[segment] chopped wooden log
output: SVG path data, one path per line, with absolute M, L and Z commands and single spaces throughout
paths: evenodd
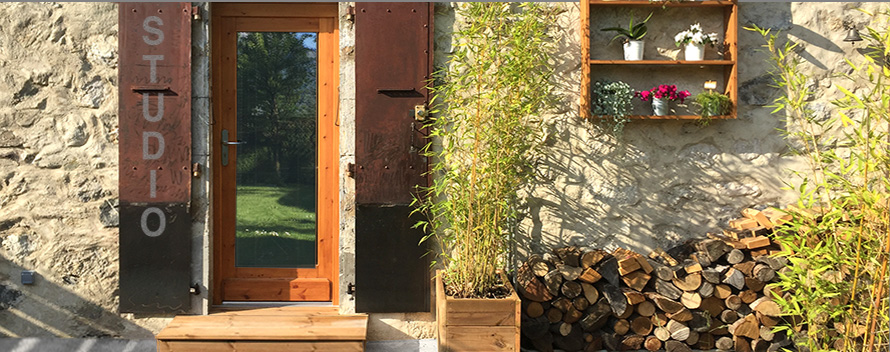
M 729 243 L 737 249 L 742 248 L 746 247 L 738 241 L 738 240 L 752 236 L 748 229 L 744 230 L 738 230 L 730 228 L 726 228 L 728 229 L 723 229 L 723 235 L 735 241 Z
M 771 245 L 771 242 L 769 238 L 765 236 L 755 236 L 757 237 L 746 238 L 739 241 L 746 245 L 747 249 L 757 249 L 767 247 Z
M 520 327 L 522 335 L 533 339 L 540 338 L 545 334 L 549 335 L 549 329 L 551 324 L 545 316 L 540 316 L 536 318 L 532 318 L 524 315 L 521 318 L 521 323 Z
M 727 324 L 731 324 L 738 320 L 738 315 L 734 310 L 728 309 L 721 312 L 719 317 L 721 321 Z
M 585 344 L 584 340 L 583 333 L 577 326 L 573 326 L 568 335 L 563 336 L 559 335 L 554 337 L 554 345 L 558 348 L 565 350 L 577 351 L 582 349 Z
M 751 341 L 750 346 L 752 351 L 755 352 L 767 352 L 768 348 L 769 348 L 770 342 L 759 339 L 755 339 Z
M 750 342 L 742 336 L 738 335 L 733 336 L 734 350 L 737 352 L 753 352 L 751 348 Z
M 575 246 L 570 246 L 554 249 L 553 252 L 563 264 L 576 267 L 579 266 L 579 258 L 581 254 L 579 248 Z
M 582 311 L 579 310 L 573 307 L 570 307 L 566 313 L 565 311 L 563 318 L 563 322 L 567 323 L 568 324 L 573 324 L 582 318 L 583 314 Z
M 551 301 L 551 306 L 558 309 L 564 313 L 572 306 L 571 300 L 568 299 L 564 297 L 560 297 L 552 302 Z
M 681 297 L 681 302 L 686 308 L 691 309 L 697 309 L 701 306 L 702 298 L 697 292 L 684 292 Z
M 592 250 L 590 251 L 584 252 L 580 258 L 580 267 L 586 269 L 591 267 L 597 264 L 609 254 L 605 251 L 601 250 Z
M 579 296 L 572 300 L 572 305 L 573 303 L 574 308 L 580 311 L 584 311 L 589 306 L 589 302 L 585 297 L 581 296 Z
M 721 273 L 713 269 L 709 268 L 708 269 L 704 269 L 701 274 L 704 280 L 712 284 L 719 284 L 721 281 Z
M 693 330 L 691 330 L 688 337 L 687 338 L 684 342 L 688 345 L 691 346 L 697 344 L 697 343 L 699 339 L 699 333 Z
M 736 295 L 731 295 L 725 299 L 724 302 L 727 308 L 733 310 L 737 310 L 742 306 L 742 302 L 740 298 Z
M 579 267 L 562 264 L 558 264 L 557 269 L 566 281 L 573 281 L 577 279 L 581 274 L 583 270 Z
M 639 269 L 641 269 L 639 262 L 634 258 L 630 256 L 626 256 L 618 259 L 618 271 L 620 275 L 626 275 Z
M 650 261 L 646 258 L 641 255 L 637 255 L 633 257 L 638 261 L 641 268 L 646 274 L 651 274 L 654 269 L 654 268 Z
M 650 317 L 655 313 L 656 307 L 652 302 L 647 300 L 639 303 L 636 307 L 636 313 L 644 317 Z
M 759 337 L 761 340 L 770 342 L 774 340 L 776 336 L 776 335 L 771 327 L 764 326 L 760 326 L 760 332 Z
M 579 275 L 578 280 L 582 281 L 586 283 L 591 284 L 599 281 L 602 277 L 597 271 L 592 268 L 587 268 L 582 271 L 581 275 Z
M 659 312 L 650 317 L 651 322 L 652 320 L 653 326 L 659 327 L 662 326 L 666 326 L 669 320 L 665 314 L 660 312 Z
M 712 321 L 710 316 L 707 312 L 699 311 L 695 311 L 692 313 L 693 317 L 688 323 L 687 321 L 687 325 L 692 331 L 699 332 L 705 332 L 709 331 L 712 325 Z
M 723 351 L 729 351 L 733 349 L 734 348 L 734 344 L 732 338 L 728 337 L 720 337 L 715 343 L 715 347 L 720 350 Z
M 701 285 L 698 290 L 698 294 L 703 298 L 705 298 L 713 296 L 715 287 L 714 284 L 711 283 L 707 281 L 703 281 Z
M 548 292 L 554 297 L 559 295 L 559 290 L 561 286 L 563 281 L 563 277 L 558 270 L 554 269 L 548 273 L 544 277 L 544 283 Z
M 667 313 L 676 313 L 683 309 L 685 309 L 681 303 L 674 301 L 663 296 L 657 295 L 651 295 L 650 298 L 658 307 L 658 308 Z
M 648 336 L 645 341 L 644 344 L 645 349 L 652 352 L 660 350 L 662 346 L 662 342 L 655 336 Z
M 675 278 L 674 271 L 669 268 L 671 267 L 663 266 L 658 266 L 656 267 L 655 268 L 655 273 L 657 278 L 661 280 L 669 281 Z
M 532 265 L 532 270 L 535 276 L 542 277 L 544 276 L 554 268 L 550 267 L 546 261 L 541 260 L 536 262 Z
M 692 312 L 684 307 L 684 308 L 679 311 L 675 313 L 667 313 L 666 316 L 670 319 L 683 322 L 687 322 L 693 318 Z
M 781 323 L 781 318 L 777 317 L 768 316 L 758 312 L 754 312 L 757 318 L 761 325 L 767 327 L 771 328 Z
M 758 293 L 752 290 L 747 290 L 740 292 L 738 295 L 740 298 L 743 304 L 749 304 L 755 301 L 758 297 Z
M 776 272 L 770 266 L 763 264 L 757 264 L 753 270 L 753 276 L 758 280 L 765 282 L 769 282 L 773 280 L 776 276 Z
M 731 264 L 737 264 L 743 261 L 745 256 L 743 252 L 738 249 L 734 249 L 727 253 L 725 258 L 728 263 Z
M 771 229 L 774 227 L 774 224 L 770 221 L 768 217 L 758 210 L 750 208 L 742 209 L 742 214 L 747 218 L 756 220 L 759 225 L 766 228 Z
M 722 241 L 713 239 L 707 239 L 698 242 L 695 246 L 701 253 L 705 253 L 707 255 L 711 262 L 715 262 L 721 257 L 733 248 L 730 247 Z
M 529 303 L 525 310 L 527 315 L 532 318 L 536 318 L 542 316 L 544 313 L 544 309 L 540 302 L 534 302 L 534 301 Z
M 621 343 L 621 350 L 637 350 L 641 349 L 643 344 L 645 340 L 645 337 L 637 335 L 631 335 L 624 338 Z
M 628 306 L 628 307 L 623 314 L 617 315 L 618 314 L 613 314 L 614 317 L 621 319 L 627 319 L 631 317 L 633 315 L 634 311 L 634 307 L 630 306 Z
M 672 280 L 673 284 L 678 288 L 684 291 L 695 291 L 700 287 L 702 279 L 701 274 L 697 273 L 693 273 L 686 276 L 682 278 L 676 278 Z
M 767 297 L 761 297 L 750 304 L 750 307 L 755 311 L 763 315 L 773 317 L 777 317 L 781 315 L 781 310 L 777 303 L 776 303 Z
M 631 321 L 631 329 L 635 334 L 643 336 L 649 335 L 652 331 L 653 325 L 649 317 L 641 316 L 636 318 Z
M 764 282 L 752 277 L 746 277 L 745 280 L 745 286 L 750 289 L 750 290 L 759 292 L 763 290 L 765 284 Z
M 691 274 L 701 272 L 702 270 L 702 265 L 697 261 L 690 259 L 688 259 L 683 262 L 683 268 L 687 274 Z
M 683 291 L 676 287 L 672 282 L 656 279 L 655 284 L 655 288 L 657 293 L 663 296 L 673 300 L 679 299 L 683 292 Z
M 685 341 L 688 337 L 690 333 L 690 329 L 684 324 L 675 320 L 670 320 L 666 326 L 671 335 L 671 339 L 679 341 Z
M 621 335 L 626 335 L 630 328 L 630 323 L 625 319 L 620 319 L 616 320 L 613 326 L 613 330 L 616 334 Z
M 654 336 L 659 340 L 662 341 L 666 341 L 670 339 L 671 338 L 671 334 L 669 330 L 665 327 L 656 327 L 653 332 Z
M 629 305 L 636 305 L 646 300 L 646 298 L 643 294 L 636 290 L 626 288 L 622 288 L 621 291 L 625 296 Z
M 655 256 L 662 258 L 665 262 L 666 263 L 671 266 L 674 266 L 679 264 L 679 262 L 670 255 L 665 252 L 662 248 L 659 247 L 652 251 L 657 255 Z
M 773 207 L 770 207 L 760 212 L 766 216 L 769 220 L 774 226 L 778 226 L 786 223 L 792 220 L 793 216 L 789 213 L 779 209 Z
M 608 320 L 608 318 L 612 313 L 611 307 L 606 299 L 602 297 L 597 303 L 590 306 L 586 311 L 587 315 L 582 318 L 579 322 L 581 328 L 585 331 L 591 331 L 599 329 L 605 325 Z
M 599 262 L 594 268 L 609 284 L 616 287 L 620 286 L 620 276 L 618 272 L 618 268 L 617 259 L 611 256 Z
M 725 308 L 723 300 L 714 297 L 703 298 L 700 310 L 707 312 L 711 317 L 717 317 Z
M 561 336 L 566 336 L 570 334 L 572 329 L 572 324 L 563 322 L 559 322 L 552 325 L 551 324 L 551 329 L 550 329 L 553 333 L 558 334 Z
M 543 336 L 536 338 L 531 338 L 529 339 L 536 350 L 540 352 L 554 352 L 553 346 L 554 340 L 553 335 L 549 333 L 545 333 Z
M 620 347 L 620 342 L 618 338 L 617 334 L 611 333 L 603 333 L 602 338 L 603 336 L 603 345 L 604 349 L 611 351 L 617 351 Z
M 565 281 L 562 286 L 561 291 L 564 296 L 570 299 L 577 297 L 582 293 L 582 289 L 581 285 L 577 282 L 573 281 Z
M 651 277 L 643 271 L 636 271 L 625 275 L 623 275 L 622 279 L 627 286 L 633 289 L 638 291 L 642 291 L 645 287 L 649 281 Z
M 755 316 L 750 314 L 743 318 L 738 320 L 729 326 L 729 332 L 735 336 L 742 336 L 747 337 L 753 339 L 759 337 L 759 333 L 760 329 L 757 320 Z
M 547 301 L 553 298 L 553 296 L 531 270 L 527 263 L 523 263 L 517 270 L 516 275 L 517 290 L 526 299 L 538 302 L 542 302 Z
M 752 271 L 754 267 L 757 264 L 753 261 L 744 261 L 739 263 L 731 266 L 737 270 L 741 271 L 744 276 L 749 277 L 752 275 Z
M 715 297 L 719 299 L 724 299 L 728 297 L 728 296 L 732 294 L 732 290 L 729 285 L 723 284 L 715 285 L 714 296 Z
M 709 350 L 714 349 L 715 345 L 715 340 L 713 336 L 709 333 L 700 333 L 698 343 L 694 346 L 700 350 Z
M 691 348 L 685 343 L 677 341 L 668 341 L 664 343 L 665 349 L 668 352 L 692 352 Z
M 599 290 L 607 300 L 612 310 L 614 315 L 619 316 L 623 315 L 627 311 L 628 307 L 626 298 L 620 290 L 615 286 L 608 284 L 600 285 Z
M 734 219 L 729 221 L 729 226 L 737 230 L 745 230 L 756 227 L 761 226 L 755 219 L 743 218 Z
M 734 268 L 730 268 L 726 273 L 723 283 L 729 284 L 736 289 L 739 290 L 743 289 L 745 284 L 744 275 L 742 272 Z
M 546 313 L 547 318 L 550 323 L 554 323 L 561 322 L 563 317 L 563 313 L 561 310 L 551 307 L 553 308 L 548 309 Z

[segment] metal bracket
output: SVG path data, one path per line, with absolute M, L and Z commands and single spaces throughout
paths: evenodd
M 229 148 L 227 147 L 240 145 L 246 143 L 241 141 L 229 141 L 229 133 L 227 129 L 223 129 L 221 132 L 221 142 L 222 146 L 221 151 L 221 160 L 222 166 L 227 166 L 229 162 Z
M 347 289 L 346 293 L 352 295 L 354 295 L 356 290 L 356 287 L 354 283 L 348 283 L 347 285 Z
M 350 22 L 354 22 L 356 13 L 355 7 L 353 6 L 348 6 L 346 10 L 346 20 Z
M 191 11 L 192 19 L 196 21 L 197 21 L 201 20 L 201 12 L 199 6 L 192 6 Z
M 355 164 L 353 163 L 348 163 L 347 166 L 347 176 L 351 178 L 355 178 Z
M 412 110 L 414 117 L 415 121 L 423 121 L 427 119 L 428 115 L 427 107 L 424 105 L 415 105 L 414 110 Z
M 191 295 L 200 295 L 201 291 L 201 287 L 199 283 L 196 283 L 192 285 L 189 290 Z

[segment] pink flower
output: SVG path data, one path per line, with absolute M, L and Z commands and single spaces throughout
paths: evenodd
M 679 100 L 682 102 L 691 95 L 688 90 L 684 91 L 678 91 L 676 85 L 660 85 L 646 91 L 640 91 L 635 94 L 643 101 L 649 101 L 649 99 L 659 99 L 666 98 L 672 101 Z

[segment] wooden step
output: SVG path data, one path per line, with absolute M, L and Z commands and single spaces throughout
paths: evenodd
M 240 310 L 228 310 L 204 316 L 177 316 L 156 336 L 159 352 L 197 351 L 225 352 L 296 351 L 363 351 L 366 338 L 367 324 L 367 315 L 358 314 L 350 315 L 338 315 L 335 307 L 279 307 L 271 308 Z

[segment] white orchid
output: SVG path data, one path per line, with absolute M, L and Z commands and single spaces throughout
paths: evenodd
M 674 39 L 677 46 L 680 46 L 686 44 L 691 44 L 700 45 L 709 44 L 712 46 L 719 42 L 718 34 L 716 33 L 705 34 L 702 30 L 700 23 L 692 24 L 689 30 L 685 30 L 677 34 Z

